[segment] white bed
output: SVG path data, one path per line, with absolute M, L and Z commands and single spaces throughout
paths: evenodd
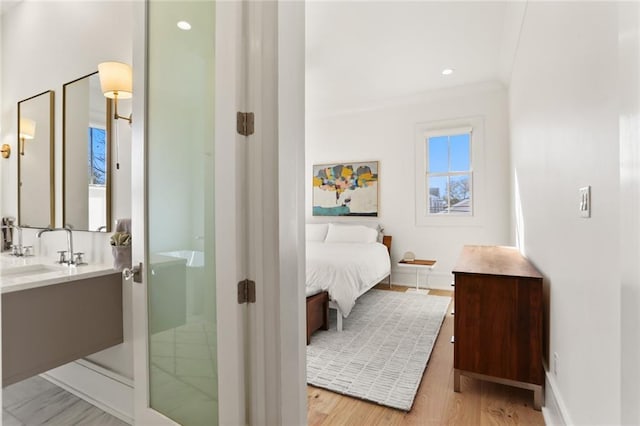
M 360 225 L 313 224 L 307 226 L 306 261 L 306 293 L 307 297 L 327 291 L 330 299 L 330 307 L 337 309 L 338 313 L 338 329 L 341 330 L 342 318 L 348 317 L 358 297 L 389 276 L 391 265 L 388 248 L 378 241 L 379 237 L 377 230 Z M 326 236 L 322 230 L 326 228 Z

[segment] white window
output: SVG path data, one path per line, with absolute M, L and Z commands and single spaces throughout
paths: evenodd
M 415 191 L 416 224 L 424 226 L 482 226 L 481 211 L 483 207 L 482 196 L 482 176 L 480 168 L 482 164 L 484 121 L 483 117 L 471 117 L 464 119 L 458 119 L 428 123 L 416 124 L 415 175 L 416 182 Z
M 473 177 L 471 156 L 472 142 L 472 133 L 470 128 L 460 128 L 443 130 L 436 132 L 428 132 L 425 136 L 425 144 L 426 164 L 425 177 L 426 181 L 425 208 L 427 215 L 473 215 L 473 194 L 472 187 Z

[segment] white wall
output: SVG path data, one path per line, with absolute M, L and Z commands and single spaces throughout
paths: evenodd
M 62 84 L 97 70 L 98 63 L 108 60 L 115 60 L 131 63 L 132 49 L 132 19 L 131 2 L 110 1 L 96 2 L 33 2 L 25 1 L 14 6 L 2 16 L 2 85 L 0 143 L 9 143 L 12 147 L 11 159 L 0 159 L 0 175 L 2 182 L 0 216 L 16 216 L 17 210 L 16 160 L 18 151 L 16 145 L 17 102 L 33 95 L 50 89 L 55 91 L 55 171 L 56 225 L 61 226 L 62 148 Z M 113 194 L 113 218 L 130 217 L 130 128 L 119 123 L 121 170 L 114 170 Z M 130 284 L 123 286 L 125 317 L 125 343 L 89 358 L 127 377 L 132 377 Z M 108 234 L 81 232 L 74 232 L 74 250 L 86 252 L 87 261 L 93 263 L 112 263 Z M 35 253 L 54 258 L 56 251 L 66 247 L 65 233 L 49 233 L 37 240 L 33 231 L 24 230 L 24 245 L 34 245 Z
M 319 222 L 336 219 L 312 216 L 312 165 L 349 161 L 376 160 L 380 162 L 379 212 L 378 221 L 384 226 L 385 234 L 392 235 L 392 275 L 394 283 L 416 285 L 414 272 L 398 271 L 395 262 L 399 261 L 405 251 L 412 250 L 418 258 L 435 259 L 439 262 L 430 279 L 430 286 L 450 289 L 451 271 L 463 246 L 467 244 L 507 244 L 509 240 L 509 182 L 508 163 L 509 159 L 507 117 L 507 93 L 499 83 L 485 83 L 417 95 L 409 98 L 396 99 L 361 110 L 328 116 L 307 117 L 305 181 L 307 185 L 305 207 L 307 222 Z M 468 117 L 481 117 L 484 124 L 484 162 L 474 166 L 483 176 L 483 188 L 475 195 L 485 208 L 475 212 L 477 221 L 471 226 L 417 226 L 415 214 L 415 132 L 417 124 L 446 120 L 454 120 Z M 351 218 L 340 218 L 345 222 L 359 220 Z M 421 276 L 421 285 L 425 285 L 425 278 Z
M 548 294 L 550 353 L 558 353 L 557 375 L 553 373 L 556 368 L 552 362 L 548 376 L 557 400 L 568 424 L 620 424 L 621 355 L 620 310 L 619 164 L 617 82 L 618 45 L 617 8 L 616 3 L 549 3 L 529 2 L 527 9 L 510 84 L 510 119 L 513 175 L 516 180 L 514 202 L 515 226 L 520 247 L 544 275 Z M 584 219 L 578 216 L 578 188 L 587 185 L 592 187 L 592 218 Z
M 622 383 L 621 408 L 622 425 L 640 424 L 640 337 L 638 326 L 640 319 L 640 233 L 640 224 L 638 220 L 640 216 L 640 149 L 638 145 L 640 138 L 640 3 L 631 2 L 619 5 L 618 18 L 619 25 L 618 34 L 618 62 L 620 107 L 620 178 L 621 222 L 620 226 L 621 238 L 621 270 L 622 362 L 621 379 Z

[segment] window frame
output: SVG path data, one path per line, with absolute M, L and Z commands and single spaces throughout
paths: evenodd
M 89 169 L 91 178 L 90 179 L 89 185 L 93 185 L 97 186 L 106 187 L 107 183 L 107 164 L 108 160 L 107 141 L 107 132 L 105 127 L 100 126 L 96 126 L 90 125 L 88 129 L 89 129 L 89 145 L 88 149 L 89 159 Z M 93 134 L 93 130 L 101 131 L 104 132 L 104 152 L 105 156 L 104 163 L 104 183 L 97 183 L 94 179 L 94 173 L 93 175 L 95 161 L 93 160 L 96 158 L 93 151 L 93 141 L 94 143 Z
M 415 124 L 415 220 L 417 226 L 482 226 L 481 219 L 481 213 L 484 208 L 483 193 L 484 189 L 483 180 L 484 121 L 483 117 L 470 117 L 464 118 Z M 430 213 L 428 179 L 437 175 L 444 176 L 454 176 L 457 175 L 470 175 L 471 213 L 455 213 L 439 214 Z M 470 167 L 468 171 L 460 172 L 428 173 L 428 137 L 447 136 L 468 133 L 470 134 Z
M 473 130 L 471 126 L 462 127 L 429 131 L 425 132 L 423 142 L 425 145 L 425 167 L 423 171 L 425 182 L 425 213 L 428 216 L 458 216 L 465 217 L 474 215 L 474 204 L 475 198 L 473 184 Z M 429 182 L 430 178 L 439 177 L 445 177 L 450 178 L 456 176 L 469 176 L 470 208 L 470 212 L 465 212 L 431 213 L 430 198 L 430 189 Z M 430 162 L 429 153 L 429 146 L 431 138 L 446 136 L 449 138 L 462 135 L 469 135 L 469 169 L 462 171 L 451 171 L 451 148 L 450 139 L 448 142 L 448 152 L 447 157 L 448 163 L 448 171 L 444 172 L 430 172 L 429 167 Z M 447 192 L 448 209 L 451 208 L 450 192 Z

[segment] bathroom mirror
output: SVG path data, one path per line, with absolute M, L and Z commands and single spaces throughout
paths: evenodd
M 18 139 L 17 143 L 18 151 L 18 224 L 22 227 L 31 227 L 42 228 L 54 226 L 54 153 L 53 149 L 54 133 L 54 91 L 48 91 L 18 102 Z
M 110 164 L 111 130 L 109 125 L 111 114 L 111 104 L 101 91 L 98 73 L 96 72 L 64 84 L 63 90 L 63 225 L 75 230 L 89 231 L 110 232 L 111 216 L 111 175 Z

